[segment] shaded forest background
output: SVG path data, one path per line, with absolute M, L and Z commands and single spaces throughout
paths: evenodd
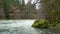
M 33 4 L 31 4 L 32 0 L 29 0 L 27 4 L 26 5 L 24 0 L 19 0 L 21 1 L 17 0 L 0 0 L 0 19 L 48 19 L 50 21 L 54 20 L 53 21 L 59 20 L 58 21 L 60 20 L 59 16 L 60 18 L 60 1 L 59 3 L 60 0 L 34 0 Z M 38 4 L 39 6 L 38 5 L 39 9 L 36 9 L 36 5 Z

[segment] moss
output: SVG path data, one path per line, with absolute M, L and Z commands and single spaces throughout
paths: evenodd
M 48 22 L 48 21 L 44 19 L 39 19 L 41 20 L 36 20 L 32 25 L 32 27 L 41 28 L 46 28 L 47 26 L 46 22 L 47 24 Z
M 47 20 L 43 19 L 39 19 L 41 20 L 36 20 L 32 25 L 32 27 L 39 28 L 52 28 L 56 29 L 60 31 L 60 23 L 56 22 L 58 23 L 51 23 Z

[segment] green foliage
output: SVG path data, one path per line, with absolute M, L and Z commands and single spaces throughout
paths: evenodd
M 43 3 L 45 6 L 46 7 L 44 11 L 46 11 L 47 17 L 46 18 L 49 22 L 50 20 L 51 25 L 52 23 L 55 24 L 56 24 L 60 22 L 59 18 L 58 18 L 60 14 L 60 10 L 59 9 L 60 3 L 59 2 L 60 0 L 41 0 L 41 5 Z
M 3 5 L 3 4 L 2 0 L 0 0 L 0 9 Z
M 19 7 L 20 5 L 20 1 L 18 0 L 13 0 L 11 1 L 13 6 L 15 6 Z
M 9 14 L 10 2 L 9 0 L 3 0 L 4 10 L 6 18 L 9 19 Z
M 16 6 L 20 8 L 20 1 L 18 0 L 3 0 L 3 6 L 5 14 L 6 19 L 10 19 L 10 14 L 9 16 L 10 13 L 10 9 L 12 6 Z
M 60 23 L 56 24 L 56 27 L 55 28 L 59 30 L 60 30 Z
M 45 4 L 43 5 L 46 7 L 44 11 L 45 11 L 47 16 L 46 19 L 45 21 L 45 19 L 41 20 L 37 20 L 33 23 L 32 27 L 45 28 L 45 27 L 50 28 L 55 28 L 60 30 L 60 17 L 59 19 L 60 15 L 60 10 L 59 9 L 60 3 L 59 2 L 60 0 L 41 0 L 41 5 Z

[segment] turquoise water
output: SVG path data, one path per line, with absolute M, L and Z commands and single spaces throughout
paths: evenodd
M 60 34 L 60 32 L 56 33 L 58 32 L 53 32 L 56 30 L 50 29 L 52 30 L 48 29 L 43 29 L 35 28 L 31 27 L 31 26 L 35 20 L 0 20 L 0 34 Z

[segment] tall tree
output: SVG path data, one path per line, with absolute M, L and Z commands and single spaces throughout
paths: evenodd
M 19 7 L 20 5 L 20 4 L 19 0 L 3 0 L 3 6 L 5 14 L 6 19 L 10 19 L 10 10 L 11 6 L 15 6 Z
M 10 0 L 3 0 L 3 6 L 5 14 L 6 19 L 9 19 L 10 18 L 9 13 L 10 4 Z
M 2 7 L 2 2 L 3 4 L 2 0 L 0 0 L 0 7 Z

